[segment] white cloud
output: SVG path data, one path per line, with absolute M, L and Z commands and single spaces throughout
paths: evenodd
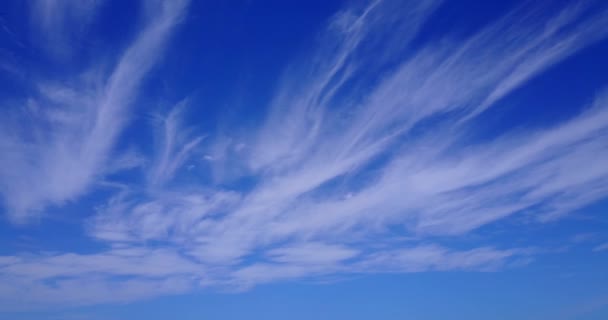
M 57 304 L 66 305 L 81 305 L 94 303 L 123 302 L 155 296 L 161 294 L 170 294 L 181 293 L 192 289 L 195 282 L 204 277 L 205 272 L 204 268 L 170 249 L 151 249 L 139 247 L 123 247 L 93 254 L 53 253 L 38 255 L 9 256 L 0 257 L 0 261 L 4 261 L 0 266 L 0 307 L 4 310 L 24 310 Z
M 35 31 L 34 38 L 39 42 L 41 47 L 58 57 L 70 57 L 74 48 L 72 43 L 80 43 L 81 38 L 101 6 L 103 1 L 99 0 L 39 0 L 30 2 L 30 21 Z
M 361 271 L 376 272 L 381 269 L 385 272 L 417 272 L 431 270 L 437 271 L 450 270 L 483 270 L 490 271 L 503 266 L 507 259 L 516 255 L 522 255 L 523 252 L 517 252 L 517 250 L 505 250 L 501 251 L 485 247 L 462 251 L 458 251 L 452 252 L 442 247 L 431 245 L 425 245 L 417 247 L 402 249 L 389 250 L 375 254 L 360 263 Z
M 137 194 L 122 194 L 110 201 L 107 206 L 100 208 L 99 213 L 91 224 L 91 234 L 98 239 L 122 242 L 137 242 L 149 240 L 161 240 L 182 243 L 197 237 L 206 224 L 213 219 L 217 218 L 218 214 L 228 211 L 239 198 L 236 194 L 228 192 L 220 192 L 208 195 L 202 190 L 178 191 L 156 191 L 153 195 L 147 196 L 148 200 L 141 200 Z
M 267 254 L 271 260 L 277 262 L 293 264 L 320 264 L 333 263 L 355 257 L 357 254 L 357 250 L 351 248 L 335 245 L 329 245 L 321 243 L 303 243 L 305 244 L 290 245 L 271 250 Z
M 549 20 L 527 9 L 518 9 L 463 40 L 452 36 L 411 45 L 440 1 L 413 1 L 406 9 L 401 2 L 375 1 L 368 6 L 340 12 L 330 22 L 310 58 L 296 60 L 284 74 L 262 124 L 242 135 L 203 135 L 184 117 L 186 102 L 178 103 L 166 117 L 158 117 L 154 152 L 146 155 L 123 155 L 108 163 L 112 148 L 126 121 L 128 106 L 184 8 L 182 2 L 148 4 L 150 23 L 123 56 L 100 90 L 86 82 L 83 87 L 41 86 L 41 96 L 30 103 L 30 119 L 54 134 L 42 139 L 35 130 L 19 139 L 15 123 L 0 139 L 0 187 L 13 219 L 19 221 L 50 204 L 59 204 L 83 194 L 105 174 L 133 167 L 142 169 L 145 183 L 123 186 L 87 223 L 88 236 L 114 249 L 86 255 L 66 253 L 0 257 L 0 276 L 8 285 L 0 291 L 0 298 L 15 294 L 18 286 L 34 292 L 30 300 L 82 304 L 136 299 L 194 289 L 194 284 L 242 288 L 261 283 L 350 273 L 411 272 L 455 270 L 496 270 L 530 254 L 524 249 L 502 249 L 483 244 L 457 250 L 429 242 L 428 235 L 458 236 L 525 210 L 538 223 L 556 218 L 608 196 L 608 128 L 608 97 L 600 94 L 580 115 L 542 127 L 507 130 L 480 142 L 469 137 L 481 114 L 491 112 L 496 103 L 548 68 L 608 35 L 606 10 L 587 15 L 587 6 L 568 7 Z M 83 284 L 90 291 L 80 297 L 73 292 Z M 208 181 L 194 175 L 207 169 Z M 42 102 L 52 105 L 53 109 L 41 109 Z M 122 293 L 106 297 L 113 289 Z M 241 178 L 249 183 L 233 183 Z
M 68 81 L 69 85 L 47 84 L 39 86 L 41 92 L 29 102 L 29 108 L 18 113 L 16 117 L 3 120 L 0 141 L 0 149 L 3 155 L 0 159 L 0 189 L 11 220 L 23 222 L 39 213 L 49 205 L 60 205 L 66 201 L 73 200 L 87 191 L 103 171 L 110 152 L 127 121 L 130 105 L 142 80 L 156 61 L 176 23 L 183 13 L 186 1 L 175 1 L 168 4 L 148 5 L 148 10 L 153 10 L 155 14 L 148 17 L 147 24 L 135 41 L 120 58 L 108 78 L 99 83 L 99 75 L 94 70 L 84 75 Z
M 172 109 L 168 116 L 158 120 L 161 122 L 159 137 L 159 144 L 157 147 L 158 151 L 158 155 L 154 162 L 152 170 L 149 173 L 149 185 L 152 187 L 158 187 L 172 178 L 175 173 L 191 155 L 193 151 L 200 143 L 203 139 L 202 136 L 191 137 L 187 129 L 180 123 L 181 119 L 181 114 L 184 110 L 187 101 L 182 101 Z
M 217 268 L 197 262 L 170 249 L 152 249 L 139 246 L 119 246 L 113 249 L 93 254 L 68 254 L 50 253 L 38 255 L 8 256 L 0 257 L 0 310 L 29 310 L 56 305 L 73 306 L 115 302 L 125 302 L 153 297 L 158 295 L 177 294 L 195 290 L 200 286 L 245 289 L 253 285 L 283 280 L 328 275 L 338 272 L 345 273 L 392 272 L 413 272 L 451 270 L 473 270 L 488 271 L 504 266 L 508 261 L 526 254 L 515 250 L 497 250 L 490 248 L 481 248 L 464 251 L 451 251 L 442 247 L 431 245 L 391 250 L 367 254 L 354 261 L 358 254 L 355 250 L 336 245 L 316 243 L 302 243 L 295 245 L 267 251 L 268 261 L 252 263 L 235 268 Z
M 608 243 L 603 243 L 605 244 L 601 244 L 593 248 L 593 251 L 596 252 L 604 251 L 608 250 Z
M 551 129 L 540 129 L 511 133 L 484 143 L 466 142 L 467 126 L 474 122 L 481 106 L 496 98 L 497 89 L 502 97 L 538 72 L 606 34 L 607 22 L 601 14 L 582 21 L 575 11 L 564 9 L 562 16 L 549 22 L 535 21 L 530 25 L 515 12 L 460 43 L 452 41 L 429 44 L 411 55 L 393 72 L 381 78 L 367 95 L 359 99 L 349 90 L 359 78 L 367 76 L 362 66 L 383 64 L 372 55 L 369 62 L 355 53 L 364 48 L 349 44 L 352 38 L 365 37 L 366 33 L 343 34 L 345 52 L 338 51 L 312 63 L 313 76 L 309 83 L 296 72 L 284 82 L 288 84 L 279 90 L 267 120 L 248 145 L 250 174 L 260 182 L 245 196 L 238 208 L 201 232 L 199 251 L 232 263 L 258 247 L 288 238 L 318 238 L 346 236 L 355 230 L 364 229 L 375 232 L 389 225 L 404 225 L 413 233 L 460 234 L 534 206 L 540 207 L 536 217 L 547 219 L 581 207 L 606 195 L 606 167 L 601 160 L 605 150 L 606 114 L 605 98 L 598 97 L 591 111 Z M 516 82 L 505 87 L 503 81 L 520 66 L 528 66 Z M 373 4 L 359 19 L 366 20 L 386 13 Z M 430 11 L 415 11 L 420 17 L 400 22 L 410 26 L 424 22 Z M 531 63 L 539 57 L 548 56 L 556 46 L 562 49 L 549 61 Z M 385 163 L 371 171 L 365 171 L 365 166 L 376 161 Z M 348 59 L 358 66 L 359 74 L 345 64 Z M 320 48 L 341 48 L 342 42 L 332 43 Z M 587 30 L 593 29 L 593 36 L 587 36 Z M 427 122 L 430 130 L 421 130 Z M 578 22 L 568 29 L 565 24 Z M 345 55 L 359 58 L 342 59 Z M 392 35 L 384 35 L 389 43 Z
M 203 207 L 185 219 L 181 213 L 197 207 L 185 199 L 157 210 L 140 211 L 158 200 L 137 201 L 114 219 L 129 223 L 104 229 L 125 231 L 121 234 L 152 234 L 156 240 L 175 243 L 172 229 L 182 236 L 181 248 L 206 265 L 238 268 L 234 277 L 248 283 L 273 281 L 273 277 L 288 278 L 340 270 L 341 263 L 330 259 L 369 250 L 389 226 L 402 226 L 405 233 L 421 236 L 428 234 L 458 235 L 530 208 L 539 220 L 556 217 L 606 196 L 608 167 L 602 163 L 608 125 L 605 98 L 599 95 L 592 107 L 579 116 L 549 128 L 522 130 L 482 142 L 466 141 L 466 133 L 480 112 L 542 70 L 606 35 L 606 22 L 602 15 L 580 20 L 581 10 L 564 9 L 561 15 L 547 22 L 533 21 L 515 11 L 463 41 L 433 42 L 405 55 L 406 59 L 391 72 L 385 72 L 362 97 L 357 83 L 369 78 L 368 69 L 381 70 L 403 51 L 398 47 L 382 56 L 368 56 L 359 53 L 374 48 L 383 38 L 387 44 L 413 38 L 436 6 L 429 1 L 404 16 L 393 17 L 387 3 L 375 2 L 365 9 L 337 14 L 310 65 L 290 67 L 271 105 L 267 119 L 260 128 L 241 138 L 208 137 L 214 158 L 238 168 L 242 175 L 256 181 L 252 189 L 221 190 L 209 183 L 209 189 L 194 191 L 206 199 L 215 199 L 229 192 L 233 194 L 227 207 Z M 502 261 L 514 252 L 480 249 L 454 256 L 437 247 L 420 247 L 428 256 L 418 263 L 414 252 L 384 249 L 374 254 L 375 259 L 404 259 L 402 270 L 437 270 L 466 268 L 466 260 L 477 266 L 484 264 L 482 257 Z M 261 250 L 267 250 L 261 262 L 242 267 L 242 263 Z M 386 23 L 408 31 L 404 34 L 387 34 Z M 167 187 L 158 194 L 191 194 L 174 187 Z M 160 171 L 172 177 L 183 161 L 177 165 Z M 226 151 L 243 142 L 245 146 L 239 153 Z M 374 170 L 367 170 L 366 165 L 380 161 Z M 424 123 L 433 123 L 430 130 L 419 129 Z M 174 225 L 188 225 L 187 231 L 176 229 Z M 322 243 L 331 243 L 330 247 L 310 248 Z M 356 255 L 363 262 L 367 255 Z

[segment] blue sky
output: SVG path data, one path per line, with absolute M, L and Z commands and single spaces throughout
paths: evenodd
M 0 9 L 0 319 L 447 319 L 607 319 L 608 315 L 608 88 L 608 4 L 602 1 L 303 1 L 62 1 L 4 1 Z

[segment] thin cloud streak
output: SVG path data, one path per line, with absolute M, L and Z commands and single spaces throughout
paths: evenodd
M 596 252 L 607 251 L 608 249 L 608 243 L 603 243 L 605 244 L 601 244 L 593 248 L 593 251 Z
M 160 142 L 157 148 L 159 150 L 157 159 L 154 162 L 154 166 L 148 175 L 149 184 L 152 188 L 161 186 L 173 177 L 177 170 L 192 156 L 192 152 L 199 146 L 204 137 L 200 136 L 191 137 L 190 131 L 180 123 L 187 101 L 182 101 L 172 108 L 171 112 L 165 117 L 159 118 L 161 133 L 158 133 Z
M 81 43 L 83 35 L 97 14 L 104 1 L 98 0 L 40 0 L 30 2 L 30 22 L 36 31 L 33 36 L 37 43 L 54 57 L 64 59 L 71 57 L 76 49 L 73 43 Z

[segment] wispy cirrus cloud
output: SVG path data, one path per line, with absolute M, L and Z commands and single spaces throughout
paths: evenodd
M 3 298 L 0 303 L 3 310 L 16 310 L 56 304 L 83 305 L 94 303 L 121 302 L 130 301 L 160 294 L 172 294 L 181 293 L 192 289 L 192 284 L 203 275 L 203 269 L 199 266 L 171 250 L 127 247 L 118 247 L 98 254 L 49 253 L 36 256 L 2 257 L 0 261 L 1 278 L 3 284 L 0 288 L 0 294 Z
M 177 169 L 179 169 L 190 156 L 193 151 L 199 146 L 204 137 L 200 136 L 192 136 L 192 133 L 180 123 L 182 120 L 182 114 L 188 101 L 181 101 L 178 105 L 174 106 L 171 112 L 165 117 L 159 117 L 158 122 L 161 122 L 158 130 L 163 131 L 157 133 L 159 142 L 157 149 L 158 154 L 148 175 L 148 183 L 152 188 L 163 184 L 173 177 Z
M 64 58 L 72 56 L 72 52 L 76 44 L 82 43 L 83 34 L 94 19 L 97 12 L 103 4 L 103 0 L 68 0 L 64 1 L 58 0 L 41 0 L 28 3 L 30 6 L 30 22 L 34 30 L 33 38 L 42 48 L 49 51 L 53 56 Z
M 378 79 L 373 90 L 358 99 L 352 90 L 359 89 L 354 83 L 365 77 L 366 64 L 381 65 L 383 61 L 359 59 L 332 59 L 347 55 L 355 57 L 362 48 L 345 45 L 345 53 L 336 53 L 308 68 L 321 71 L 310 82 L 300 81 L 280 89 L 267 120 L 250 141 L 240 156 L 250 163 L 251 174 L 259 179 L 256 187 L 245 196 L 240 206 L 225 218 L 210 225 L 200 238 L 197 251 L 218 258 L 214 248 L 222 248 L 222 260 L 238 259 L 257 247 L 291 238 L 335 237 L 362 228 L 381 230 L 388 225 L 404 225 L 413 233 L 459 234 L 539 204 L 546 210 L 537 217 L 547 217 L 582 206 L 605 195 L 605 166 L 599 162 L 588 167 L 589 174 L 573 176 L 568 169 L 577 167 L 577 162 L 604 149 L 605 117 L 605 98 L 598 96 L 594 110 L 554 129 L 530 131 L 484 143 L 463 141 L 480 107 L 501 88 L 511 72 L 530 62 L 524 77 L 517 77 L 520 84 L 550 63 L 530 63 L 540 57 L 551 57 L 553 63 L 604 35 L 605 16 L 600 14 L 581 21 L 579 11 L 566 8 L 558 18 L 529 24 L 512 14 L 480 31 L 465 41 L 431 43 L 409 54 L 401 64 Z M 373 15 L 387 14 L 381 4 L 373 3 L 358 16 L 359 21 L 382 21 Z M 345 43 L 366 35 L 356 27 L 339 34 Z M 415 29 L 411 21 L 422 23 L 431 11 L 416 10 L 420 17 L 400 22 Z M 367 166 L 376 161 L 384 163 L 361 180 Z M 425 123 L 432 123 L 427 131 L 419 129 Z M 584 184 L 595 192 L 582 192 Z M 550 55 L 557 46 L 561 54 Z M 584 36 L 593 29 L 593 37 Z M 333 42 L 327 46 L 341 48 Z M 566 29 L 565 23 L 576 25 Z
M 170 3 L 159 3 L 155 6 L 147 6 L 151 12 L 144 14 L 147 24 L 132 44 L 118 60 L 114 68 L 107 77 L 99 74 L 94 65 L 92 70 L 65 82 L 39 84 L 37 93 L 25 101 L 25 107 L 6 111 L 1 130 L 0 146 L 2 153 L 0 160 L 0 188 L 10 218 L 15 221 L 24 221 L 39 213 L 49 205 L 59 205 L 68 200 L 72 200 L 86 192 L 104 172 L 107 160 L 116 140 L 127 123 L 130 105 L 137 94 L 137 90 L 144 77 L 155 63 L 175 24 L 180 20 L 186 1 L 177 1 Z M 39 5 L 47 4 L 41 0 Z
M 602 243 L 604 244 L 597 245 L 597 246 L 593 248 L 593 251 L 596 252 L 604 251 L 608 250 L 608 243 Z
M 122 246 L 103 252 L 92 254 L 48 254 L 32 256 L 0 256 L 0 278 L 3 284 L 0 288 L 0 309 L 5 310 L 19 310 L 58 305 L 77 306 L 104 303 L 127 302 L 162 295 L 179 294 L 206 287 L 241 290 L 257 284 L 275 281 L 331 275 L 335 273 L 419 272 L 437 270 L 491 270 L 502 266 L 514 257 L 523 254 L 514 250 L 503 251 L 490 248 L 482 248 L 466 251 L 454 251 L 438 246 L 421 246 L 387 251 L 376 254 L 362 254 L 356 261 L 357 251 L 340 246 L 317 243 L 308 243 L 285 247 L 268 252 L 269 261 L 258 262 L 235 269 L 228 269 L 202 265 L 189 257 L 180 254 L 170 249 L 156 249 Z
M 504 136 L 488 142 L 476 143 L 463 141 L 467 128 L 479 112 L 548 66 L 602 37 L 606 18 L 598 14 L 587 20 L 580 20 L 581 9 L 565 9 L 556 19 L 528 24 L 528 16 L 516 11 L 461 42 L 451 41 L 429 44 L 406 55 L 405 61 L 376 81 L 377 85 L 364 97 L 346 99 L 371 64 L 381 71 L 383 61 L 368 61 L 356 53 L 377 45 L 376 38 L 389 38 L 399 35 L 382 34 L 389 4 L 375 2 L 362 10 L 338 14 L 330 26 L 327 41 L 310 66 L 299 68 L 312 71 L 303 74 L 298 83 L 287 77 L 271 105 L 267 121 L 247 138 L 233 140 L 245 146 L 232 154 L 257 182 L 251 191 L 230 190 L 243 195 L 230 204 L 231 210 L 211 209 L 212 214 L 201 214 L 199 223 L 188 223 L 196 232 L 189 231 L 185 249 L 205 263 L 238 264 L 253 251 L 290 239 L 343 241 L 362 232 L 380 235 L 387 225 L 402 224 L 414 234 L 460 234 L 537 205 L 537 218 L 554 216 L 579 207 L 605 196 L 605 167 L 599 162 L 583 175 L 572 176 L 567 168 L 579 166 L 578 162 L 603 149 L 605 126 L 605 99 L 600 95 L 589 112 L 553 128 L 534 130 Z M 388 21 L 414 34 L 437 5 L 426 1 L 406 15 Z M 363 184 L 356 178 L 372 161 L 384 161 Z M 182 220 L 165 208 L 166 226 Z M 426 121 L 433 121 L 432 131 L 415 130 Z M 591 187 L 594 192 L 582 192 L 581 184 Z M 212 194 L 226 192 L 218 189 L 206 191 Z M 386 53 L 386 63 L 395 58 Z M 325 54 L 327 48 L 337 49 Z
M 581 4 L 564 8 L 549 17 L 534 6 L 518 8 L 466 38 L 447 35 L 418 43 L 413 42 L 442 2 L 429 0 L 407 2 L 375 1 L 361 7 L 344 10 L 333 17 L 312 53 L 298 59 L 285 70 L 263 122 L 243 135 L 205 135 L 183 116 L 189 100 L 177 104 L 171 113 L 155 118 L 156 141 L 142 168 L 143 183 L 128 184 L 110 199 L 85 223 L 88 236 L 113 249 L 90 254 L 10 255 L 0 258 L 0 272 L 9 284 L 5 297 L 19 285 L 41 293 L 30 300 L 42 301 L 47 293 L 72 304 L 128 300 L 207 287 L 246 288 L 260 283 L 340 274 L 458 270 L 494 271 L 531 256 L 527 248 L 504 248 L 492 243 L 455 249 L 437 243 L 437 237 L 457 237 L 524 211 L 536 224 L 552 220 L 608 196 L 608 134 L 608 98 L 601 92 L 576 116 L 533 128 L 506 128 L 497 135 L 473 140 L 475 125 L 501 100 L 548 68 L 608 36 L 607 8 Z M 46 110 L 38 123 L 54 134 L 50 144 L 33 135 L 32 143 L 8 134 L 0 142 L 5 153 L 0 164 L 1 189 L 15 221 L 35 210 L 78 197 L 109 169 L 133 166 L 105 164 L 114 143 L 126 123 L 126 109 L 183 9 L 183 3 L 164 3 L 157 16 L 150 11 L 150 23 L 123 56 L 101 90 L 45 89 L 44 99 L 66 107 Z M 75 121 L 71 106 L 85 104 L 86 121 Z M 91 278 L 89 295 L 76 296 L 74 290 Z M 221 161 L 230 175 L 214 175 L 213 161 Z M 194 170 L 211 178 L 184 174 L 188 163 L 201 163 Z M 139 157 L 115 155 L 127 164 Z M 125 294 L 104 297 L 114 287 Z

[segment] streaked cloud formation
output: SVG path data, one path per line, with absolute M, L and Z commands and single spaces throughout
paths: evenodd
M 147 6 L 148 13 L 144 13 L 147 25 L 140 33 L 138 37 L 119 59 L 110 74 L 100 84 L 96 68 L 72 79 L 62 79 L 67 85 L 48 83 L 39 84 L 37 93 L 25 102 L 26 106 L 7 116 L 8 120 L 3 123 L 0 143 L 3 151 L 0 173 L 0 184 L 10 219 L 20 222 L 36 214 L 49 205 L 60 205 L 69 200 L 73 200 L 88 191 L 95 180 L 101 177 L 106 168 L 110 153 L 128 118 L 128 109 L 143 78 L 154 64 L 170 33 L 183 12 L 185 4 L 182 0 L 170 3 L 159 3 L 155 6 Z M 59 7 L 53 5 L 50 14 L 55 20 L 62 14 L 52 14 L 58 10 L 71 10 L 72 6 L 66 2 Z M 30 122 L 36 125 L 26 127 L 21 124 Z M 39 5 L 47 4 L 42 0 Z
M 316 48 L 287 67 L 268 106 L 265 119 L 254 128 L 235 130 L 233 136 L 219 135 L 186 120 L 190 100 L 178 101 L 171 111 L 150 121 L 156 139 L 152 152 L 139 155 L 122 151 L 116 145 L 129 121 L 130 109 L 148 72 L 161 59 L 168 40 L 188 11 L 186 1 L 148 2 L 143 6 L 143 27 L 107 75 L 93 65 L 89 71 L 55 82 L 42 82 L 19 110 L 10 110 L 0 125 L 0 186 L 8 219 L 21 225 L 46 216 L 44 212 L 98 191 L 102 182 L 121 186 L 82 222 L 88 236 L 107 248 L 93 253 L 25 253 L 0 257 L 0 306 L 7 307 L 15 301 L 40 304 L 54 303 L 77 304 L 124 301 L 207 288 L 245 289 L 257 284 L 290 279 L 329 277 L 346 274 L 459 270 L 491 271 L 526 261 L 536 250 L 483 243 L 476 247 L 448 247 L 441 238 L 463 237 L 481 227 L 522 213 L 536 224 L 552 221 L 608 196 L 608 94 L 600 91 L 577 115 L 537 127 L 505 128 L 492 136 L 476 137 L 479 122 L 503 99 L 542 72 L 608 36 L 608 7 L 582 4 L 557 9 L 550 17 L 538 14 L 545 8 L 531 5 L 517 8 L 475 33 L 466 36 L 444 35 L 421 42 L 417 37 L 442 3 L 430 1 L 378 1 L 341 11 L 328 22 Z M 60 6 L 42 1 L 31 14 L 51 16 L 41 22 L 59 28 L 81 10 L 65 2 Z M 128 169 L 137 171 L 142 179 L 128 182 L 112 175 Z M 206 173 L 215 179 L 186 179 L 193 171 Z M 99 4 L 77 16 L 90 17 Z M 529 110 L 552 107 L 528 105 Z

